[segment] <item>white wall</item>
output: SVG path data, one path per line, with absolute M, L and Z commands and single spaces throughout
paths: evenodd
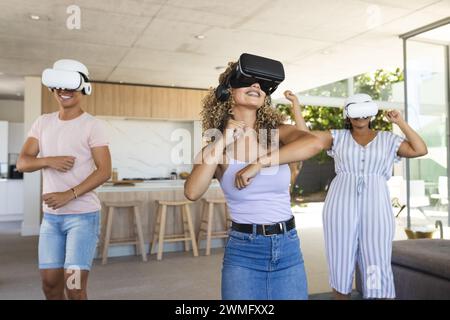
M 8 130 L 8 122 L 4 121 L 0 121 L 0 163 L 7 163 L 8 161 L 8 135 L 9 131 Z
M 0 120 L 2 120 L 12 122 L 16 122 L 20 123 L 24 122 L 24 101 L 16 100 L 1 100 L 0 98 Z
M 8 146 L 8 150 L 9 154 L 19 154 L 21 150 L 22 146 L 24 142 L 24 123 L 9 122 Z
M 15 153 L 19 153 L 23 143 L 24 132 L 24 101 L 16 100 L 4 100 L 0 99 L 0 121 L 8 121 L 8 137 L 7 152 L 8 154 Z M 0 140 L 0 147 L 4 144 Z
M 118 168 L 119 179 L 126 178 L 139 178 L 168 177 L 173 169 L 176 169 L 178 173 L 182 171 L 186 171 L 190 172 L 191 168 L 190 164 L 185 165 L 177 163 L 172 157 L 172 153 L 177 146 L 184 139 L 189 142 L 186 150 L 191 161 L 193 151 L 192 146 L 192 141 L 194 137 L 194 122 L 127 120 L 101 118 L 105 121 L 107 134 L 110 140 L 110 149 L 112 157 L 113 168 Z

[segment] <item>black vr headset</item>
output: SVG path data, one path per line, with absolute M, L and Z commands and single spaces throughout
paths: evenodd
M 217 87 L 215 92 L 217 100 L 224 102 L 228 100 L 230 95 L 229 90 L 231 88 L 236 88 L 249 87 L 255 83 L 258 83 L 263 91 L 268 95 L 272 94 L 276 90 L 278 86 L 285 78 L 284 69 L 281 62 L 263 57 L 244 53 L 240 57 L 235 69 L 232 71 L 227 79 Z

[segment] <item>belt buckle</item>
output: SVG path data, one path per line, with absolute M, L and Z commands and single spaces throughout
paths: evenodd
M 266 233 L 266 226 L 273 226 L 271 225 L 262 225 L 263 235 L 267 237 L 267 236 L 271 236 Z M 285 230 L 284 229 L 284 227 L 282 223 L 278 223 L 279 226 L 281 231 Z
M 262 225 L 263 234 L 265 237 L 269 236 L 271 236 L 266 233 L 266 226 L 268 225 Z

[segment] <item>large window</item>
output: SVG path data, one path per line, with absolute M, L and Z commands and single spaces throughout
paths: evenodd
M 416 159 L 409 160 L 407 166 L 407 175 L 409 183 L 408 194 L 408 224 L 411 228 L 434 225 L 439 220 L 447 228 L 450 220 L 448 205 L 449 187 L 448 175 L 449 171 L 449 152 L 448 148 L 449 134 L 449 85 L 448 81 L 449 69 L 450 20 L 448 20 L 404 35 L 405 73 L 407 110 L 406 111 L 409 124 L 423 137 L 427 144 L 429 152 L 426 156 Z M 448 231 L 445 235 L 448 239 Z

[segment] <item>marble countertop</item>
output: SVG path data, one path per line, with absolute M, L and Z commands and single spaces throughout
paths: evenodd
M 133 186 L 125 185 L 120 186 L 104 185 L 100 187 L 96 190 L 97 193 L 116 192 L 128 192 L 151 191 L 170 190 L 174 190 L 183 189 L 184 187 L 185 180 L 157 180 L 155 181 L 148 181 L 140 183 L 136 183 Z M 217 179 L 213 179 L 210 185 L 210 188 L 220 188 L 220 184 Z

